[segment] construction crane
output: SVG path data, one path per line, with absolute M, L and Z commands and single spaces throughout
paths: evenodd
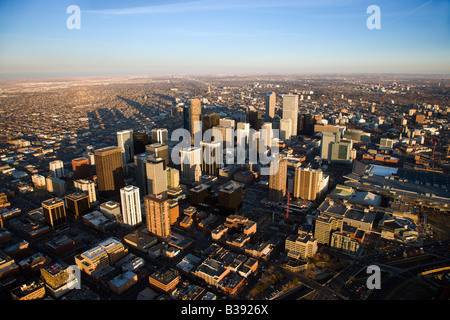
M 290 194 L 289 190 L 285 187 L 285 189 L 287 193 L 287 207 L 286 216 L 286 220 L 290 219 L 289 218 L 289 208 Z

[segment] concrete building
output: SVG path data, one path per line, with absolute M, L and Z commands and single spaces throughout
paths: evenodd
M 170 294 L 176 287 L 180 281 L 180 277 L 178 271 L 174 269 L 167 269 L 163 270 L 159 270 L 153 273 L 149 277 L 149 283 L 152 288 L 158 291 L 163 293 Z
M 72 160 L 72 169 L 74 174 L 73 178 L 76 179 L 86 179 L 91 177 L 89 159 L 84 157 L 79 157 Z
M 165 166 L 169 166 L 169 156 L 168 145 L 159 143 L 154 143 L 147 145 L 145 148 L 147 153 L 151 155 L 153 155 L 157 158 L 161 158 L 164 159 Z
M 119 191 L 124 185 L 124 175 L 122 155 L 122 150 L 118 147 L 111 146 L 96 150 L 94 151 L 97 173 L 98 185 L 98 189 L 101 195 L 107 198 L 117 195 Z
M 64 201 L 58 198 L 53 198 L 42 202 L 43 213 L 45 222 L 49 225 L 54 229 L 57 229 L 66 226 L 67 222 L 66 212 L 65 208 Z
M 282 119 L 291 119 L 291 129 L 290 136 L 294 136 L 297 135 L 297 131 L 298 111 L 298 95 L 296 94 L 287 94 L 283 95 Z
M 84 179 L 79 179 L 81 180 L 75 180 L 74 183 L 74 188 L 76 192 L 82 192 L 88 194 L 90 204 L 93 205 L 97 203 L 97 197 L 96 193 L 95 184 L 93 181 Z
M 121 201 L 122 213 L 122 220 L 125 225 L 132 226 L 136 226 L 142 222 L 142 218 L 139 188 L 135 186 L 129 185 L 120 190 Z
M 241 185 L 233 181 L 229 181 L 229 182 L 221 186 L 218 191 L 219 197 L 219 205 L 223 212 L 236 213 L 242 202 L 242 196 L 243 190 Z
M 160 195 L 146 195 L 144 199 L 146 214 L 147 230 L 153 234 L 161 238 L 166 238 L 170 235 L 171 231 L 170 224 L 170 216 L 169 199 L 164 198 Z
M 128 129 L 130 130 L 122 130 L 117 132 L 117 144 L 121 151 L 122 157 L 122 163 L 124 166 L 128 163 L 133 162 L 134 156 L 133 134 L 133 129 Z
M 90 208 L 90 203 L 88 194 L 76 192 L 66 196 L 65 199 L 66 204 L 67 212 L 73 215 L 76 219 L 88 212 L 89 212 Z
M 270 121 L 274 118 L 275 114 L 276 98 L 276 94 L 273 92 L 268 92 L 265 97 L 265 117 L 266 121 Z
M 284 158 L 279 158 L 273 162 L 271 162 L 270 166 L 270 170 L 271 174 L 269 176 L 269 201 L 280 201 L 284 197 L 286 193 L 287 175 L 287 162 Z
M 213 175 L 217 175 L 222 163 L 222 150 L 220 142 L 207 142 L 201 141 L 202 155 L 202 161 L 201 166 L 202 172 L 207 173 Z
M 146 174 L 147 190 L 148 194 L 159 194 L 163 193 L 167 191 L 167 174 L 165 170 L 165 164 L 164 159 L 151 155 L 146 158 L 145 162 L 146 170 Z
M 59 160 L 56 160 L 49 163 L 49 168 L 51 176 L 57 178 L 61 178 L 65 176 L 64 170 L 64 166 L 63 161 Z
M 181 180 L 189 182 L 194 182 L 195 178 L 195 168 L 197 164 L 202 165 L 202 149 L 199 147 L 191 147 L 193 148 L 180 149 L 181 165 Z
M 285 244 L 285 249 L 287 252 L 287 256 L 296 259 L 304 259 L 312 257 L 316 254 L 318 247 L 318 243 L 316 239 L 312 237 L 312 235 L 306 232 L 301 231 L 296 235 L 291 235 L 286 239 Z
M 316 169 L 297 167 L 295 170 L 294 185 L 292 197 L 301 198 L 312 201 L 316 199 L 319 194 L 325 190 L 328 184 L 328 176 L 324 176 L 322 170 Z

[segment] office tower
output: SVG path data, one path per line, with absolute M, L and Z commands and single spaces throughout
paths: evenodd
M 122 221 L 121 206 L 118 202 L 113 201 L 109 201 L 104 203 L 100 204 L 99 209 L 102 214 L 103 214 L 109 219 L 113 221 Z
M 67 222 L 66 212 L 65 208 L 64 201 L 58 198 L 53 198 L 42 202 L 42 206 L 44 217 L 45 222 L 49 225 L 54 229 L 57 229 L 66 226 Z
M 296 235 L 291 235 L 286 239 L 285 244 L 285 250 L 288 251 L 287 256 L 296 259 L 305 259 L 313 257 L 316 253 L 318 249 L 317 239 L 313 238 L 311 234 L 303 231 Z
M 218 193 L 219 195 L 219 205 L 221 208 L 222 212 L 231 213 L 237 213 L 238 209 L 242 202 L 242 187 L 238 184 L 231 181 L 219 187 Z
M 269 201 L 280 201 L 286 193 L 287 173 L 287 162 L 284 158 L 279 158 L 270 163 L 269 186 Z
M 309 136 L 314 134 L 314 125 L 316 124 L 316 120 L 313 114 L 305 114 L 304 117 L 304 129 L 303 134 L 307 135 Z
M 82 215 L 88 212 L 89 212 L 90 207 L 90 203 L 88 194 L 76 192 L 65 197 L 67 212 L 72 214 L 75 218 L 79 218 Z
M 214 175 L 218 175 L 219 168 L 221 167 L 222 159 L 222 151 L 220 142 L 207 142 L 201 141 L 202 155 L 202 160 L 201 171 L 202 171 L 208 174 Z
M 297 125 L 297 135 L 301 135 L 304 134 L 304 129 L 305 123 L 304 114 L 300 114 L 299 112 L 298 116 Z
M 191 143 L 193 146 L 194 137 L 196 134 L 201 133 L 202 128 L 201 119 L 201 103 L 199 99 L 190 99 L 189 102 L 189 129 L 191 133 Z
M 274 135 L 272 127 L 272 123 L 268 122 L 263 124 L 260 131 L 261 133 L 260 137 L 262 141 L 264 141 L 265 144 L 267 148 L 270 148 L 272 144 L 272 140 L 274 137 Z
M 134 154 L 140 154 L 145 152 L 145 146 L 152 143 L 152 136 L 150 135 L 145 131 L 133 131 L 133 142 Z
M 178 188 L 180 183 L 180 173 L 178 169 L 177 169 L 169 167 L 166 168 L 167 178 L 167 189 L 176 188 Z
M 46 186 L 46 178 L 44 176 L 37 174 L 33 174 L 32 177 L 32 181 L 35 188 L 45 188 Z
M 247 158 L 248 154 L 249 137 L 250 133 L 250 124 L 245 122 L 239 122 L 237 123 L 236 134 L 236 155 L 237 163 L 245 163 L 245 159 Z
M 59 178 L 65 177 L 64 176 L 64 168 L 63 161 L 59 160 L 56 160 L 49 163 L 49 169 L 52 177 Z
M 265 117 L 266 121 L 270 121 L 274 118 L 275 114 L 276 96 L 277 95 L 273 92 L 270 92 L 266 94 L 265 101 L 265 108 L 266 106 L 265 114 L 266 112 Z
M 139 188 L 135 186 L 129 185 L 121 189 L 120 190 L 123 223 L 129 226 L 134 226 L 142 222 L 141 206 Z
M 158 158 L 152 155 L 148 155 L 145 161 L 146 171 L 147 190 L 148 194 L 159 194 L 167 191 L 167 174 L 165 170 L 165 166 L 163 158 Z
M 352 147 L 353 145 L 351 140 L 343 139 L 341 139 L 338 141 L 331 142 L 331 156 L 330 160 L 334 162 L 351 162 L 351 153 Z
M 291 131 L 290 135 L 293 136 L 297 135 L 297 131 L 298 111 L 298 95 L 294 94 L 286 94 L 284 95 L 283 96 L 283 106 L 282 119 L 291 119 Z
M 154 128 L 156 129 L 152 129 L 152 142 L 153 144 L 157 143 L 162 144 L 167 144 L 168 138 L 168 130 L 164 128 Z
M 280 129 L 279 127 L 280 133 L 280 139 L 284 141 L 286 141 L 290 139 L 292 130 L 292 123 L 291 119 L 281 119 L 280 122 Z
M 89 159 L 88 159 L 84 157 L 79 157 L 72 160 L 72 169 L 74 173 L 74 179 L 86 179 L 91 177 Z
M 207 131 L 207 130 L 212 128 L 214 126 L 218 126 L 220 122 L 220 115 L 216 113 L 210 113 L 212 114 L 207 114 L 203 116 L 203 132 Z
M 98 185 L 98 189 L 101 195 L 105 197 L 109 197 L 114 196 L 118 194 L 120 189 L 124 186 L 124 178 L 122 156 L 122 152 L 120 148 L 112 146 L 96 150 L 94 151 L 97 173 Z
M 169 156 L 168 145 L 159 143 L 153 143 L 151 144 L 146 146 L 146 152 L 156 157 L 164 159 L 165 165 L 168 166 L 169 162 Z
M 219 121 L 219 126 L 228 127 L 230 127 L 234 129 L 235 127 L 235 120 L 233 119 L 225 118 L 221 118 Z
M 330 160 L 331 158 L 331 153 L 332 149 L 331 147 L 331 143 L 340 140 L 340 133 L 338 132 L 324 132 L 322 133 L 321 146 L 321 151 L 320 158 Z
M 147 230 L 153 234 L 161 238 L 167 238 L 170 234 L 171 231 L 170 226 L 170 216 L 169 199 L 164 198 L 160 195 L 145 195 L 144 199 L 146 214 Z
M 66 194 L 67 190 L 67 186 L 66 181 L 53 177 L 47 177 L 46 180 L 47 191 L 54 193 L 55 193 L 60 196 L 62 196 Z
M 315 169 L 299 167 L 295 169 L 294 188 L 293 197 L 301 198 L 312 201 L 316 199 L 316 197 L 320 191 L 320 185 L 323 178 L 323 174 L 320 169 L 316 170 Z
M 147 157 L 151 155 L 150 154 L 146 152 L 135 155 L 134 159 L 135 171 L 135 182 L 136 186 L 140 188 L 140 192 L 141 196 L 148 194 L 147 185 L 146 163 L 146 161 Z
M 83 192 L 88 194 L 89 200 L 89 201 L 91 205 L 97 202 L 96 192 L 95 188 L 95 184 L 93 181 L 84 179 L 74 180 L 74 188 L 76 192 Z
M 134 156 L 133 135 L 133 131 L 134 130 L 131 129 L 127 130 L 117 131 L 117 140 L 118 146 L 121 150 L 122 156 L 122 162 L 124 167 L 127 163 L 133 162 Z
M 202 174 L 201 167 L 198 163 L 195 167 L 194 179 L 195 185 L 199 185 L 201 182 L 201 178 Z
M 75 277 L 69 278 L 70 274 L 68 269 L 69 265 L 63 263 L 55 262 L 57 263 L 52 263 L 41 268 L 40 271 L 41 275 L 44 279 L 46 288 L 50 293 L 53 297 L 58 298 L 76 286 L 79 280 Z
M 190 148 L 184 148 L 180 150 L 181 168 L 181 176 L 182 180 L 189 181 L 193 182 L 195 178 L 195 168 L 196 164 L 202 164 L 202 152 L 201 148 L 197 147 L 192 147 Z
M 248 110 L 247 113 L 247 122 L 251 125 L 249 126 L 255 130 L 259 130 L 261 129 L 262 121 L 262 112 L 258 110 Z

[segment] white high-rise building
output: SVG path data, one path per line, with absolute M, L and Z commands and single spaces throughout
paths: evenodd
M 49 168 L 52 177 L 59 178 L 64 177 L 64 168 L 63 161 L 59 160 L 56 160 L 49 163 Z
M 74 180 L 74 187 L 77 192 L 83 192 L 88 194 L 91 205 L 96 203 L 97 201 L 95 186 L 95 184 L 93 181 L 85 179 Z
M 139 188 L 135 186 L 129 185 L 120 190 L 121 201 L 122 211 L 123 223 L 130 226 L 134 226 L 142 222 L 141 206 Z

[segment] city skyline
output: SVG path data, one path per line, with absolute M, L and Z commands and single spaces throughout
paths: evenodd
M 42 78 L 84 76 L 202 73 L 402 73 L 449 74 L 450 70 L 448 37 L 450 32 L 448 15 L 450 3 L 441 0 L 417 1 L 383 1 L 370 2 L 358 0 L 334 1 L 249 1 L 157 1 L 147 2 L 136 0 L 126 4 L 116 1 L 105 3 L 82 1 L 44 1 L 30 3 L 26 1 L 4 2 L 0 3 L 0 79 L 19 78 Z M 366 11 L 371 4 L 380 7 L 381 29 L 368 29 L 366 23 L 371 14 Z M 80 8 L 80 29 L 69 29 L 66 24 L 71 15 L 66 9 L 73 4 Z

